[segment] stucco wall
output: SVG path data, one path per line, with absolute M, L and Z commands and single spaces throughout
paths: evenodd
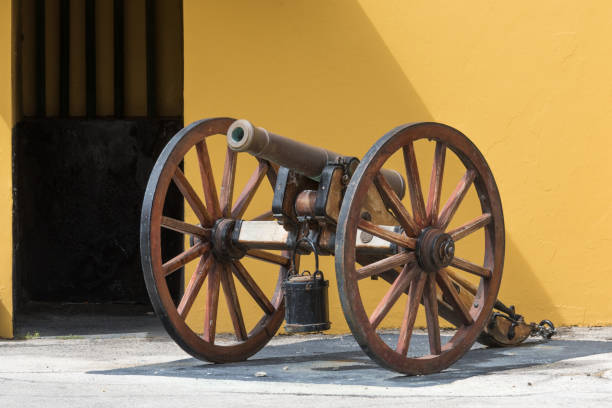
M 413 1 L 212 1 L 184 0 L 185 71 L 184 96 L 186 123 L 205 117 L 225 115 L 247 118 L 273 131 L 348 154 L 362 156 L 383 133 L 398 124 L 418 120 L 433 120 L 451 124 L 466 133 L 480 148 L 490 164 L 498 182 L 505 210 L 507 250 L 501 297 L 514 305 L 530 320 L 549 318 L 559 325 L 596 325 L 612 323 L 610 247 L 612 240 L 612 191 L 607 180 L 612 172 L 610 128 L 612 120 L 612 3 L 605 1 L 579 2 Z M 347 330 L 332 283 L 331 315 L 335 331 Z M 333 263 L 325 262 L 325 270 L 333 281 Z M 231 331 L 229 321 L 217 327 Z M 255 202 L 263 208 L 270 203 Z M 222 155 L 220 144 L 215 154 Z
M 13 337 L 12 313 L 13 309 L 12 300 L 12 199 L 11 140 L 12 125 L 13 121 L 11 67 L 12 61 L 11 0 L 0 1 L 0 87 L 3 91 L 0 95 L 0 337 Z

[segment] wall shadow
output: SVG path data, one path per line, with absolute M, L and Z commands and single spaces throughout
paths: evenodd
M 563 319 L 553 301 L 551 295 L 538 276 L 538 271 L 535 271 L 528 260 L 522 254 L 512 236 L 506 231 L 506 253 L 503 278 L 499 298 L 503 302 L 507 305 L 515 305 L 518 313 L 524 316 L 526 321 L 530 322 L 534 321 L 539 322 L 544 319 L 550 320 L 558 325 L 562 324 Z

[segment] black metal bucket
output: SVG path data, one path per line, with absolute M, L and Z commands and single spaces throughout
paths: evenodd
M 290 333 L 301 332 L 318 332 L 330 329 L 329 314 L 328 293 L 329 281 L 325 280 L 323 273 L 319 270 L 318 255 L 316 248 L 312 242 L 307 239 L 302 239 L 309 243 L 315 254 L 316 271 L 312 275 L 307 271 L 301 274 L 290 275 L 283 283 L 282 287 L 285 295 L 285 330 Z M 293 267 L 295 267 L 295 250 L 293 256 Z

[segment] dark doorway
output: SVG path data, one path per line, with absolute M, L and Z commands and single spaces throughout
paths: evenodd
M 20 33 L 17 44 L 20 119 L 14 129 L 14 193 L 15 279 L 17 311 L 29 302 L 68 302 L 149 304 L 140 264 L 138 243 L 140 209 L 148 176 L 158 155 L 169 140 L 182 126 L 182 5 L 180 0 L 54 0 L 20 0 L 17 26 Z M 177 191 L 169 210 L 182 219 L 182 199 Z M 177 238 L 168 244 L 175 253 L 184 243 Z M 181 291 L 182 284 L 180 275 L 173 284 L 173 291 Z

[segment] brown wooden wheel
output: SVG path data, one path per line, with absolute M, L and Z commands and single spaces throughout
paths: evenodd
M 175 135 L 162 152 L 150 176 L 143 204 L 141 222 L 141 256 L 146 285 L 154 308 L 171 337 L 186 351 L 197 358 L 215 362 L 227 362 L 244 360 L 262 348 L 276 332 L 283 321 L 284 307 L 281 284 L 289 260 L 287 256 L 265 251 L 241 252 L 230 244 L 230 233 L 235 222 L 241 220 L 256 191 L 266 177 L 274 187 L 277 170 L 266 161 L 258 161 L 256 169 L 237 198 L 233 201 L 238 153 L 227 149 L 219 195 L 216 188 L 207 143 L 209 137 L 215 135 L 225 138 L 225 133 L 234 119 L 216 118 L 198 121 L 188 126 Z M 273 293 L 266 294 L 246 268 L 240 258 L 245 255 L 281 266 Z M 178 189 L 200 223 L 192 223 L 166 216 L 164 208 L 168 190 L 174 186 Z M 181 297 L 173 299 L 168 287 L 168 279 L 189 263 L 197 265 Z M 197 156 L 204 198 L 200 197 L 181 169 L 183 161 L 188 153 Z M 232 322 L 235 338 L 227 341 L 216 336 L 216 324 L 219 318 L 219 299 L 226 298 L 226 309 Z M 166 254 L 162 242 L 168 230 L 191 238 L 188 248 L 179 253 Z M 261 318 L 251 328 L 244 322 L 244 300 L 261 309 Z M 203 331 L 191 327 L 187 318 L 195 303 L 204 308 Z M 238 280 L 244 290 L 238 290 L 234 278 Z M 256 218 L 263 219 L 269 218 L 269 213 Z M 205 300 L 196 302 L 199 294 Z
M 449 366 L 469 350 L 489 319 L 501 283 L 504 255 L 504 224 L 500 196 L 493 176 L 482 154 L 468 138 L 453 128 L 437 123 L 417 123 L 397 127 L 381 138 L 368 152 L 357 168 L 348 186 L 341 209 L 336 238 L 336 271 L 342 307 L 352 333 L 364 351 L 381 365 L 398 372 L 415 375 L 442 371 Z M 410 205 L 405 205 L 389 186 L 379 172 L 396 152 L 402 156 L 406 171 Z M 372 257 L 356 252 L 355 244 L 359 229 L 393 243 L 397 249 L 394 254 Z M 471 262 L 454 255 L 455 241 L 479 230 L 484 240 L 484 262 Z M 429 191 L 425 202 L 420 182 L 414 144 L 418 140 L 426 145 L 431 142 L 434 157 Z M 454 153 L 465 170 L 453 192 L 439 210 L 442 184 L 444 172 L 447 152 Z M 395 225 L 394 233 L 363 216 L 368 193 L 378 192 Z M 451 230 L 449 224 L 472 185 L 476 189 L 481 214 Z M 373 283 L 364 278 L 374 278 L 376 283 L 386 281 L 392 284 L 371 312 L 366 311 L 364 287 Z M 428 347 L 412 350 L 411 339 L 420 303 L 424 305 Z M 378 327 L 395 304 L 403 308 L 400 332 L 397 339 Z M 459 294 L 459 282 L 476 279 L 477 292 L 466 301 L 464 293 Z M 441 337 L 439 315 L 455 325 L 456 330 L 445 343 Z M 405 302 L 398 301 L 403 294 L 407 294 Z

